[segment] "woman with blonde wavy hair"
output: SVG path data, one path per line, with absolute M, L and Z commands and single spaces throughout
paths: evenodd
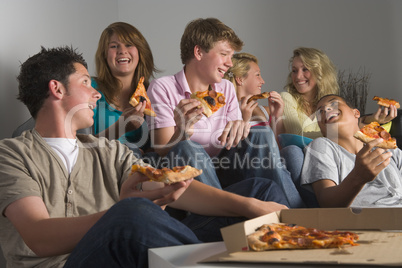
M 147 125 L 144 121 L 144 114 L 145 102 L 141 103 L 134 108 L 129 103 L 129 99 L 135 90 L 140 78 L 144 76 L 144 86 L 147 88 L 152 77 L 157 70 L 155 67 L 152 53 L 149 44 L 139 30 L 130 24 L 123 22 L 115 22 L 105 28 L 100 37 L 95 57 L 97 77 L 93 77 L 92 86 L 98 90 L 102 95 L 94 111 L 94 134 L 112 139 L 118 139 L 123 143 L 128 144 L 133 144 L 145 150 L 149 146 L 148 131 Z
M 290 61 L 290 70 L 285 88 L 286 92 L 280 93 L 285 104 L 284 111 L 284 124 L 287 133 L 295 134 L 305 136 L 311 138 L 321 137 L 322 136 L 315 117 L 315 112 L 318 101 L 321 97 L 330 94 L 339 94 L 339 87 L 337 79 L 337 72 L 334 65 L 327 55 L 320 50 L 314 48 L 300 47 L 293 51 L 293 55 Z

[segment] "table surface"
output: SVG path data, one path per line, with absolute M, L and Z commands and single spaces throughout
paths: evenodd
M 245 268 L 253 268 L 268 267 L 272 268 L 276 267 L 279 268 L 293 268 L 297 267 L 310 268 L 317 268 L 340 267 L 336 265 L 329 266 L 325 265 L 291 264 L 263 263 L 265 264 L 239 263 L 197 263 L 200 261 L 217 254 L 222 253 L 227 250 L 223 242 L 215 242 L 213 243 L 208 243 L 178 246 L 159 248 L 149 249 L 149 268 L 204 268 L 226 268 L 230 267 Z M 358 267 L 356 266 L 342 266 L 342 268 L 347 267 Z

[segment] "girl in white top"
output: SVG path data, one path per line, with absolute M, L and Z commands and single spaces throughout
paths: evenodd
M 269 106 L 261 106 L 257 101 L 252 101 L 248 104 L 247 101 L 252 95 L 260 94 L 262 86 L 265 82 L 262 78 L 257 58 L 255 56 L 248 53 L 238 53 L 233 55 L 232 60 L 233 65 L 225 74 L 224 78 L 232 82 L 235 86 L 237 97 L 240 103 L 240 107 L 242 114 L 243 120 L 249 122 L 251 126 L 264 125 L 272 128 L 276 136 L 284 132 L 284 127 L 282 119 L 284 104 L 280 94 L 272 90 L 268 99 Z

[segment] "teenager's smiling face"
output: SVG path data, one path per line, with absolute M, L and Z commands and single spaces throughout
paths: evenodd
M 250 68 L 247 74 L 247 77 L 243 79 L 243 86 L 245 90 L 245 94 L 251 95 L 260 94 L 261 92 L 262 86 L 265 82 L 262 77 L 261 74 L 259 66 L 254 62 L 249 62 Z
M 222 79 L 229 68 L 233 65 L 231 59 L 234 52 L 228 41 L 219 41 L 215 43 L 212 49 L 209 50 L 208 53 L 201 49 L 202 55 L 200 62 L 201 63 L 200 70 L 203 71 L 199 73 L 203 73 L 208 84 L 219 83 Z
M 71 124 L 71 126 L 77 130 L 79 129 L 86 128 L 92 126 L 93 122 L 93 116 L 94 114 L 93 110 L 96 106 L 97 100 L 100 99 L 100 93 L 91 86 L 91 79 L 87 70 L 82 64 L 76 63 L 74 64 L 76 72 L 70 75 L 68 85 L 65 89 L 66 93 L 64 98 L 64 105 L 66 112 L 68 115 L 66 123 Z
M 330 96 L 324 97 L 318 102 L 317 107 L 316 115 L 318 124 L 324 136 L 327 136 L 327 132 L 336 127 L 336 128 L 343 125 L 352 126 L 360 116 L 360 112 L 356 109 L 351 108 L 340 96 Z
M 314 93 L 314 91 L 317 85 L 316 79 L 310 71 L 304 64 L 300 57 L 296 56 L 293 60 L 292 63 L 292 69 L 291 76 L 293 84 L 296 89 L 299 93 L 303 95 L 306 94 L 306 95 Z
M 138 50 L 134 45 L 122 43 L 116 34 L 113 34 L 110 38 L 110 40 L 107 52 L 107 62 L 110 69 L 113 75 L 117 77 L 122 76 L 129 75 L 133 75 L 137 66 L 139 61 L 139 57 Z

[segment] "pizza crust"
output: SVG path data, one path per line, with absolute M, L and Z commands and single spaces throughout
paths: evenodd
M 156 117 L 156 113 L 152 110 L 148 109 L 145 109 L 144 112 L 144 114 L 149 116 Z
M 248 103 L 254 100 L 260 99 L 264 99 L 269 97 L 270 95 L 270 93 L 269 92 L 265 92 L 263 93 L 254 95 L 250 97 L 247 101 L 247 103 Z
M 175 167 L 171 169 L 168 168 L 156 169 L 150 166 L 142 166 L 136 164 L 132 166 L 132 173 L 139 172 L 144 175 L 148 177 L 151 181 L 160 182 L 167 184 L 171 184 L 190 179 L 198 176 L 202 174 L 202 170 L 189 166 L 183 166 Z
M 197 97 L 197 93 L 195 92 L 191 94 L 190 98 L 198 100 L 201 104 L 201 106 L 203 109 L 203 113 L 206 117 L 210 117 L 213 113 L 210 107 L 206 101 L 202 98 Z
M 268 244 L 266 242 L 262 242 L 259 238 L 265 234 L 265 231 L 259 230 L 261 231 L 256 231 L 256 232 L 252 234 L 247 237 L 249 246 L 253 251 L 264 251 L 270 249 Z

